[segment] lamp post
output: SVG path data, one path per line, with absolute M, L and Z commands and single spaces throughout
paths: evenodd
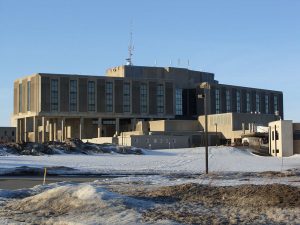
M 218 146 L 218 137 L 217 128 L 218 124 L 216 122 L 215 124 L 215 134 L 216 146 Z
M 208 174 L 208 124 L 207 113 L 208 115 L 207 108 L 207 102 L 208 98 L 207 97 L 207 93 L 209 88 L 209 84 L 207 82 L 200 84 L 200 87 L 204 89 L 204 94 L 199 94 L 198 97 L 200 99 L 204 99 L 204 104 L 205 122 L 205 160 L 206 174 Z

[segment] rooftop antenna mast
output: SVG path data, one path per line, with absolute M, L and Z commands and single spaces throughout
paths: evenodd
M 134 52 L 133 37 L 132 39 L 133 35 L 132 28 L 132 23 L 131 21 L 130 36 L 130 42 L 128 48 L 129 57 L 127 58 L 126 59 L 126 65 L 132 66 L 133 65 L 132 62 L 133 50 Z

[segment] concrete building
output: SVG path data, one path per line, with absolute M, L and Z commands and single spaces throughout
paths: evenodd
M 274 156 L 279 157 L 286 157 L 291 156 L 294 154 L 300 154 L 300 123 L 294 123 L 290 120 L 278 120 L 280 121 L 276 121 L 269 123 L 269 153 Z
M 0 143 L 2 143 L 15 142 L 16 138 L 16 128 L 14 127 L 0 127 Z
M 111 143 L 142 148 L 155 149 L 180 148 L 184 148 L 202 146 L 204 145 L 204 132 L 200 129 L 200 125 L 199 121 L 195 120 L 156 120 L 154 121 L 141 121 L 137 122 L 135 131 L 121 132 L 120 136 L 116 137 L 108 138 L 96 138 L 84 140 L 89 142 L 102 144 L 111 142 Z M 215 132 L 208 134 L 209 140 L 209 144 L 213 144 Z
M 218 143 L 223 144 L 242 143 L 242 135 L 249 134 L 255 132 L 257 126 L 268 126 L 269 122 L 277 120 L 279 117 L 273 114 L 237 113 L 224 113 L 222 114 L 216 114 L 208 115 L 208 132 L 216 132 L 222 135 L 218 137 L 219 139 Z M 205 123 L 205 116 L 199 116 L 199 122 L 203 130 Z
M 13 120 L 17 127 L 16 134 L 16 141 L 33 141 L 44 142 L 50 140 L 63 140 L 67 138 L 74 138 L 87 139 L 99 137 L 108 137 L 117 136 L 122 132 L 134 131 L 138 121 L 166 120 L 182 119 L 191 120 L 197 120 L 198 116 L 204 114 L 203 99 L 198 99 L 197 95 L 205 92 L 200 84 L 207 83 L 209 89 L 207 95 L 209 101 L 208 114 L 215 114 L 230 112 L 246 113 L 255 112 L 272 116 L 276 111 L 283 119 L 283 97 L 282 92 L 233 86 L 219 84 L 212 73 L 197 71 L 181 68 L 173 68 L 134 66 L 130 65 L 115 67 L 107 70 L 106 76 L 97 76 L 62 74 L 54 74 L 40 73 L 17 79 L 14 83 L 14 111 Z

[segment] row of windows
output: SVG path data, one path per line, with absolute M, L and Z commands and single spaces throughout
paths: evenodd
M 221 112 L 220 107 L 220 90 L 216 88 L 215 93 L 215 106 L 216 112 L 217 114 Z M 226 90 L 225 96 L 226 104 L 226 112 L 230 112 L 231 110 L 231 95 L 229 90 Z M 237 112 L 241 112 L 241 95 L 240 91 L 236 91 L 236 110 Z M 257 92 L 255 98 L 255 109 L 256 113 L 261 111 L 260 105 L 261 106 L 260 96 Z M 250 114 L 251 108 L 251 106 L 250 93 L 246 93 L 246 112 Z M 270 113 L 269 95 L 265 95 L 265 113 L 268 114 Z M 274 95 L 274 113 L 279 110 L 278 105 L 278 96 Z
M 182 89 L 176 89 L 175 97 L 176 107 L 175 106 L 176 110 L 176 115 L 183 115 L 182 104 Z
M 96 108 L 95 99 L 95 82 L 93 81 L 88 81 L 88 111 L 94 111 L 96 110 L 95 106 Z
M 148 111 L 148 94 L 147 85 L 145 84 L 141 84 L 140 89 L 140 109 L 141 113 L 147 113 Z
M 58 80 L 51 80 L 51 85 L 50 83 L 51 87 L 50 89 L 51 91 L 51 103 L 50 108 L 51 106 L 51 111 L 58 111 Z
M 123 112 L 130 112 L 130 84 L 128 83 L 124 83 L 123 88 Z
M 71 112 L 76 112 L 78 108 L 78 87 L 77 80 L 70 80 L 69 101 L 70 99 L 69 106 Z M 88 111 L 92 112 L 96 111 L 96 87 L 94 81 L 88 81 Z M 106 112 L 113 112 L 113 82 L 105 82 L 105 106 Z M 51 111 L 58 111 L 58 79 L 52 79 L 50 88 L 51 96 L 50 95 L 51 103 Z M 141 113 L 148 113 L 148 91 L 147 84 L 141 84 L 140 89 L 140 109 Z M 131 106 L 131 98 L 130 83 L 124 83 L 123 88 L 123 112 L 130 112 Z M 162 83 L 157 86 L 157 94 L 156 92 L 157 100 L 157 113 L 164 113 L 164 87 Z M 181 98 L 181 106 L 182 104 L 182 96 Z M 181 115 L 182 113 L 182 105 L 181 107 Z
M 156 93 L 157 99 L 157 113 L 164 113 L 164 86 L 161 84 L 160 83 L 157 87 L 157 95 Z

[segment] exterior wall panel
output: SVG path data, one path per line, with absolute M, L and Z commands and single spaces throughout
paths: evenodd
M 132 84 L 132 112 L 135 114 L 139 114 L 140 112 L 140 82 L 138 81 L 133 81 Z
M 114 95 L 113 95 L 115 99 L 114 103 L 115 105 L 115 112 L 118 113 L 122 113 L 123 111 L 123 81 L 121 80 L 115 80 L 114 91 Z
M 242 89 L 241 92 L 241 111 L 242 113 L 246 113 L 247 111 L 247 96 L 246 98 L 247 91 L 244 89 Z
M 50 112 L 50 78 L 48 77 L 42 76 L 41 79 L 41 111 L 44 112 Z
M 87 101 L 88 103 L 87 94 L 87 78 L 79 78 L 79 92 L 78 90 L 79 96 L 79 112 L 87 112 Z
M 61 77 L 60 80 L 60 111 L 63 112 L 69 112 L 69 78 L 67 77 Z
M 237 112 L 237 93 L 236 95 L 237 89 L 233 88 L 231 91 L 231 103 L 232 103 L 231 107 L 231 111 L 233 112 Z
M 32 77 L 30 81 L 31 85 L 30 90 L 30 109 L 31 107 L 30 111 L 33 112 L 37 112 L 37 104 L 38 90 L 37 92 L 38 87 L 37 83 L 38 77 L 36 76 L 34 77 Z
M 97 112 L 105 112 L 105 79 L 98 79 L 97 82 Z
M 279 94 L 278 98 L 279 102 L 279 113 L 281 117 L 281 119 L 284 119 L 284 115 L 283 100 L 283 94 Z
M 220 92 L 221 96 L 220 94 L 221 105 L 219 106 L 221 106 L 221 110 L 219 110 L 223 113 L 226 113 L 226 88 L 224 87 L 222 87 L 220 91 L 221 93 Z
M 250 108 L 252 112 L 255 112 L 256 110 L 256 91 L 254 90 L 252 91 L 251 92 L 251 104 L 250 102 L 251 107 Z
M 18 95 L 19 91 L 18 90 L 19 86 L 19 82 L 17 81 L 15 81 L 14 84 L 14 113 L 15 115 L 18 114 L 19 110 L 19 106 Z
M 156 97 L 156 93 L 157 87 L 156 86 L 157 84 L 158 83 L 150 81 L 152 82 L 149 82 L 149 114 L 154 115 L 152 114 L 157 114 L 157 108 Z
M 173 83 L 169 82 L 166 82 L 165 85 L 165 102 L 166 114 L 169 114 L 170 115 L 174 113 L 173 110 L 174 106 L 173 108 Z
M 27 78 L 26 80 L 22 80 L 22 113 L 26 113 L 27 111 Z

